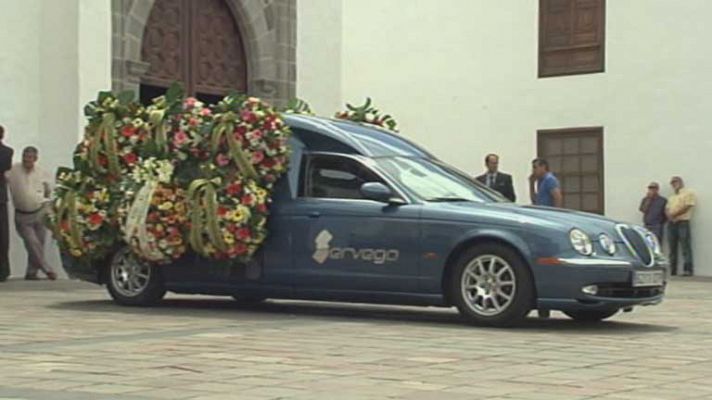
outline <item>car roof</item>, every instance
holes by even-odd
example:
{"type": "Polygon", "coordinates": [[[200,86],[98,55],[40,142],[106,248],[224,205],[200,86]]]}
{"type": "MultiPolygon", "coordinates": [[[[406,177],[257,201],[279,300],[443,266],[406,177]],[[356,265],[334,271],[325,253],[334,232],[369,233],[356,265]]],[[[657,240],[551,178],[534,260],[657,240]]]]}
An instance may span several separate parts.
{"type": "Polygon", "coordinates": [[[436,159],[432,154],[400,135],[374,126],[348,121],[298,114],[284,114],[283,117],[286,123],[292,130],[294,136],[302,142],[309,151],[318,152],[333,152],[360,155],[373,158],[378,157],[403,156],[436,159]]]}

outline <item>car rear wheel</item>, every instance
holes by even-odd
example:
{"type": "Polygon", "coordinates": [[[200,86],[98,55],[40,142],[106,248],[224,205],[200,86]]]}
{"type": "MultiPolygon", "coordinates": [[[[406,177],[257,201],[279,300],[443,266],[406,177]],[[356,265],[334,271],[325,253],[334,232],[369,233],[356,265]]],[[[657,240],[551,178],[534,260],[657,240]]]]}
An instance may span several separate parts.
{"type": "Polygon", "coordinates": [[[586,322],[598,322],[606,319],[614,315],[619,311],[617,308],[613,310],[587,310],[567,311],[563,311],[564,314],[573,319],[577,321],[586,322]]]}
{"type": "Polygon", "coordinates": [[[112,298],[119,304],[131,306],[145,306],[154,304],[163,298],[166,292],[160,268],[137,258],[128,247],[124,247],[113,256],[110,263],[107,284],[107,288],[112,298]]]}
{"type": "Polygon", "coordinates": [[[457,260],[453,272],[450,276],[449,289],[450,297],[462,315],[470,322],[481,325],[498,326],[511,326],[521,322],[532,308],[534,297],[534,291],[533,280],[529,269],[517,252],[508,247],[498,244],[485,244],[473,247],[464,252],[457,260]]]}

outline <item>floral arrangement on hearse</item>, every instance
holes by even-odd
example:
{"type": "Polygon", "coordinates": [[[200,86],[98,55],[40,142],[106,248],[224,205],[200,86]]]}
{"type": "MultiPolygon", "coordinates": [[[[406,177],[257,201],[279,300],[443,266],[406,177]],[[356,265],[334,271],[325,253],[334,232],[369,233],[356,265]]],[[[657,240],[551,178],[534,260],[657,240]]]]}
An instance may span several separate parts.
{"type": "Polygon", "coordinates": [[[288,140],[290,133],[279,112],[261,99],[231,94],[215,105],[206,105],[194,98],[184,96],[181,87],[174,84],[165,95],[154,99],[149,106],[140,105],[130,92],[115,93],[103,92],[84,109],[88,121],[83,138],[74,151],[73,168],[61,168],[56,175],[57,185],[48,222],[64,254],[77,260],[91,262],[104,259],[127,245],[135,256],[150,263],[166,264],[191,251],[212,259],[248,261],[267,237],[266,223],[274,183],[287,170],[289,155],[288,140]]]}
{"type": "MultiPolygon", "coordinates": [[[[102,92],[83,109],[88,120],[83,137],[74,153],[73,168],[59,168],[56,179],[57,183],[48,222],[63,254],[76,260],[91,262],[104,260],[123,247],[128,247],[134,255],[145,261],[158,264],[170,263],[190,251],[210,259],[248,261],[268,236],[267,225],[273,185],[288,169],[290,132],[279,111],[260,99],[232,94],[213,105],[207,105],[192,97],[185,97],[180,86],[174,83],[164,96],[156,97],[147,107],[138,103],[131,92],[114,93],[102,92]]],[[[346,105],[346,110],[335,114],[335,118],[367,124],[395,131],[397,124],[391,116],[381,114],[368,97],[363,106],[346,105]]],[[[309,103],[295,98],[281,112],[314,115],[309,103]]]]}

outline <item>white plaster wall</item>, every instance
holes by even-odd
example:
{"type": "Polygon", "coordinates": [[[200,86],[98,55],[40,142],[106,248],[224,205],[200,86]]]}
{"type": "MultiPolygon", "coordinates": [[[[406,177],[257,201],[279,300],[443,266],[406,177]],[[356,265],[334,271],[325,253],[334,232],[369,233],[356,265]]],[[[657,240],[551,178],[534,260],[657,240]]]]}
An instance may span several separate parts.
{"type": "MultiPolygon", "coordinates": [[[[606,215],[635,223],[641,220],[636,208],[649,180],[660,180],[669,195],[667,183],[672,174],[681,174],[700,197],[693,229],[698,274],[712,275],[712,248],[703,245],[712,235],[712,189],[705,178],[711,168],[710,101],[712,57],[706,48],[712,29],[707,17],[712,14],[712,2],[701,0],[674,2],[663,0],[607,1],[606,73],[537,79],[538,2],[527,0],[487,1],[457,0],[362,0],[342,2],[343,16],[341,61],[342,81],[338,87],[329,80],[304,80],[298,84],[300,95],[314,103],[341,94],[342,101],[360,102],[367,96],[373,97],[377,106],[399,119],[403,134],[415,139],[446,161],[470,172],[480,173],[484,153],[499,152],[503,170],[513,173],[520,202],[526,202],[526,178],[529,173],[529,163],[536,153],[536,130],[541,129],[603,125],[605,138],[606,215]]],[[[298,54],[299,77],[317,75],[331,61],[333,52],[321,47],[322,31],[332,22],[300,20],[298,54]]],[[[300,0],[300,16],[333,12],[332,6],[316,1],[300,0]]],[[[335,110],[317,110],[326,115],[335,110]]]]}
{"type": "Polygon", "coordinates": [[[342,102],[341,90],[342,82],[342,14],[343,0],[297,0],[297,96],[308,100],[313,109],[320,115],[332,115],[342,102]]]}
{"type": "MultiPolygon", "coordinates": [[[[15,149],[15,162],[20,160],[22,149],[29,144],[39,148],[41,165],[52,174],[58,165],[71,165],[71,155],[81,133],[84,122],[80,115],[83,105],[95,96],[96,92],[110,87],[110,41],[111,33],[109,0],[25,0],[21,2],[10,0],[0,0],[0,69],[0,81],[2,85],[0,96],[0,123],[6,127],[7,143],[15,149]]],[[[15,233],[11,207],[10,212],[11,244],[11,268],[13,276],[23,276],[26,265],[26,254],[20,239],[15,233]]],[[[60,267],[57,249],[52,241],[48,239],[47,256],[51,264],[60,267]]]]}

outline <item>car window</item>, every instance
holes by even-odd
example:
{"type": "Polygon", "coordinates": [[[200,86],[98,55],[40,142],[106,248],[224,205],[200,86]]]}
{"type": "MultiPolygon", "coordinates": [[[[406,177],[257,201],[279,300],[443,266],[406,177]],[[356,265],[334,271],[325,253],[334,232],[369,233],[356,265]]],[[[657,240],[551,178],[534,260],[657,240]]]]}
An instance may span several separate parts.
{"type": "Polygon", "coordinates": [[[357,161],[347,157],[318,155],[320,156],[311,156],[307,163],[307,167],[302,180],[303,188],[301,192],[303,197],[346,199],[363,199],[360,189],[363,184],[369,182],[383,182],[380,178],[367,167],[357,161]]]}
{"type": "Polygon", "coordinates": [[[376,158],[379,168],[408,191],[420,198],[427,201],[460,201],[483,202],[496,202],[505,201],[502,197],[489,190],[451,167],[433,160],[418,158],[394,157],[376,158]]]}

